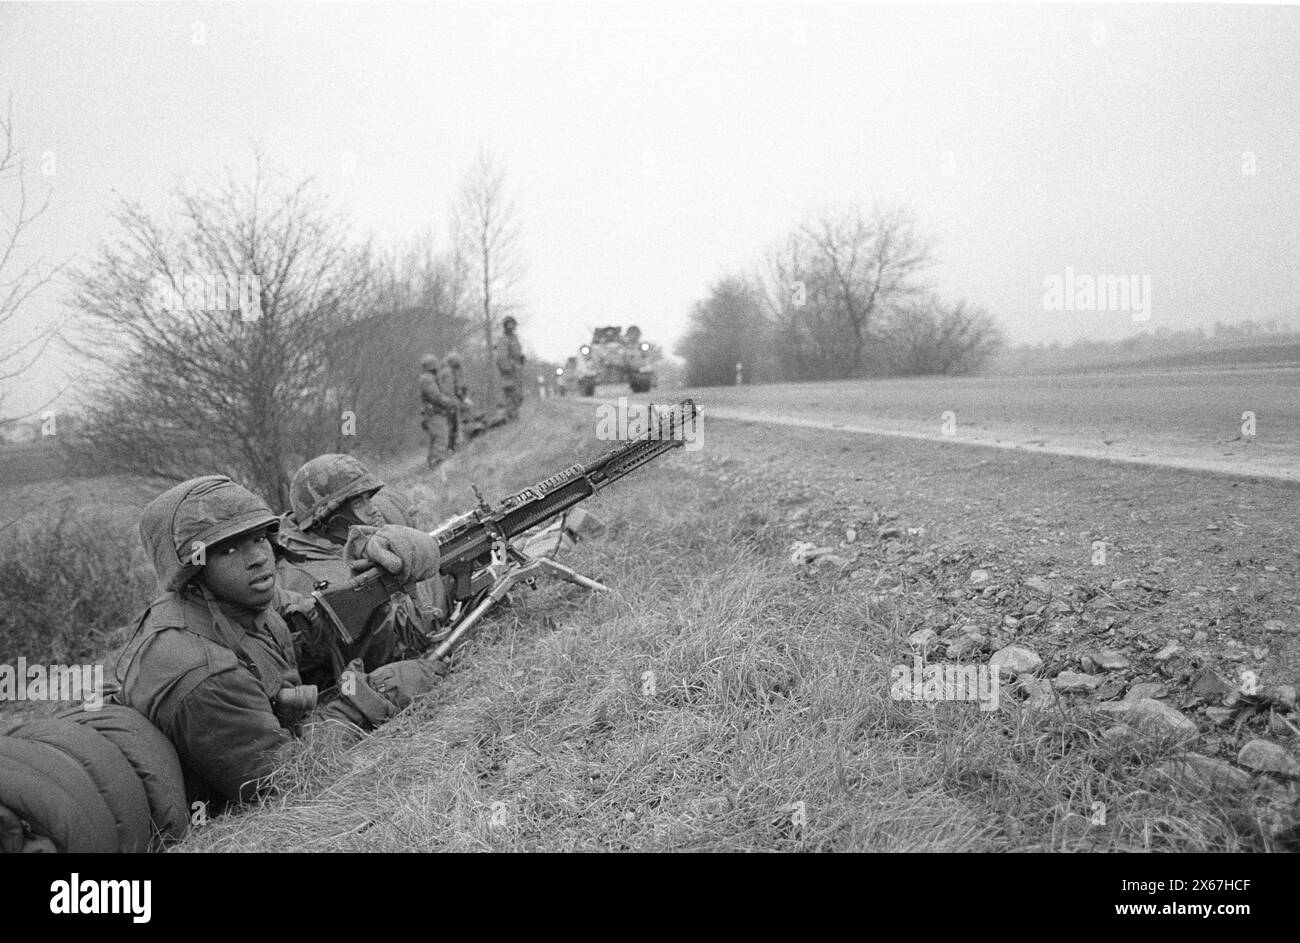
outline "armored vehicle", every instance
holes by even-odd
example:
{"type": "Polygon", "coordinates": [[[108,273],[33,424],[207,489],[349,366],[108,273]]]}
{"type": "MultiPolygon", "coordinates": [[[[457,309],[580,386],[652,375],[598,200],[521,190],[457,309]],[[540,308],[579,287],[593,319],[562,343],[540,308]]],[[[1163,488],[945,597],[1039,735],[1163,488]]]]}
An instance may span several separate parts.
{"type": "Polygon", "coordinates": [[[582,345],[575,372],[576,383],[584,396],[593,396],[597,385],[603,383],[627,383],[633,393],[647,393],[655,384],[654,366],[659,354],[649,343],[642,341],[640,329],[633,324],[624,331],[618,326],[610,326],[594,329],[591,344],[582,345]]]}

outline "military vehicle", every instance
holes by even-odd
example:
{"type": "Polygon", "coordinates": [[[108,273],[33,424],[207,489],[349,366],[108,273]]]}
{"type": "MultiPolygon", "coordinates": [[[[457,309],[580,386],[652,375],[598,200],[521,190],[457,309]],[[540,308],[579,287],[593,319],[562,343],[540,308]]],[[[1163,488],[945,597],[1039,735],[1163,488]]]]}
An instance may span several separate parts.
{"type": "Polygon", "coordinates": [[[618,326],[610,326],[594,329],[591,343],[580,347],[575,379],[583,396],[594,396],[597,385],[603,383],[627,383],[633,393],[647,393],[655,384],[654,364],[658,359],[658,353],[648,342],[642,342],[640,329],[634,325],[624,331],[618,326]]]}
{"type": "Polygon", "coordinates": [[[566,359],[564,367],[556,367],[556,380],[558,395],[563,396],[567,395],[572,391],[573,385],[576,381],[577,365],[578,357],[571,356],[566,359]]]}

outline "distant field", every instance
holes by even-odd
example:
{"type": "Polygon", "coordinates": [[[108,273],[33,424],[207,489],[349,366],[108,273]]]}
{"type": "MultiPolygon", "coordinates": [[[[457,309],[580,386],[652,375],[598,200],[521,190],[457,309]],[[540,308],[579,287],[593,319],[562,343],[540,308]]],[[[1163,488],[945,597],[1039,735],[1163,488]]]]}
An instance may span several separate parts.
{"type": "Polygon", "coordinates": [[[1281,367],[1288,366],[1300,366],[1300,340],[1292,343],[1273,345],[1257,345],[1203,350],[1151,356],[1134,363],[1110,363],[1095,365],[1094,370],[1116,370],[1178,368],[1209,368],[1244,369],[1267,366],[1281,367]]]}
{"type": "Polygon", "coordinates": [[[8,445],[0,445],[0,488],[57,478],[65,474],[65,460],[59,448],[51,440],[39,441],[31,443],[8,445]]]}
{"type": "Polygon", "coordinates": [[[1006,351],[991,363],[989,372],[996,375],[1030,375],[1197,368],[1243,369],[1272,366],[1300,366],[1300,336],[1284,335],[1273,339],[1263,338],[1243,339],[1232,343],[1170,344],[1149,343],[1132,350],[1124,349],[1121,345],[1066,347],[1054,350],[1016,348],[1006,351]]]}
{"type": "Polygon", "coordinates": [[[151,499],[164,489],[165,484],[131,476],[117,475],[88,478],[68,477],[64,458],[56,447],[41,445],[0,446],[0,527],[17,519],[60,509],[117,511],[127,509],[137,512],[151,499]]]}

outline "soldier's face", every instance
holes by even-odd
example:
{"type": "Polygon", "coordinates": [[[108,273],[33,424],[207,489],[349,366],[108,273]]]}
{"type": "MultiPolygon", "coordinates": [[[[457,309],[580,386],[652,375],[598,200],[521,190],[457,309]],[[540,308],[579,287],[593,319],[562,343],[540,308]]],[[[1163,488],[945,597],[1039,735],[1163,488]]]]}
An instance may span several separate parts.
{"type": "Polygon", "coordinates": [[[374,506],[369,496],[357,496],[350,499],[351,514],[361,524],[377,526],[382,526],[385,522],[382,516],[374,506]]]}
{"type": "Polygon", "coordinates": [[[324,522],[323,532],[329,539],[340,544],[346,542],[350,528],[354,525],[365,525],[380,526],[387,523],[368,497],[363,495],[350,498],[324,522]]]}
{"type": "Polygon", "coordinates": [[[268,606],[275,596],[276,582],[275,562],[268,531],[263,530],[222,542],[208,551],[206,563],[199,577],[200,581],[218,598],[253,608],[268,606]]]}

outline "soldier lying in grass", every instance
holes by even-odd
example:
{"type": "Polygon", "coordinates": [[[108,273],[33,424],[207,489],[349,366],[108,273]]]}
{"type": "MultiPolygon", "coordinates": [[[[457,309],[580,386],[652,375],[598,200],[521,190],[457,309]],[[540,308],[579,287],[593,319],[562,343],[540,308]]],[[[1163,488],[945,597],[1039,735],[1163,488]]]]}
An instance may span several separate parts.
{"type": "MultiPolygon", "coordinates": [[[[360,661],[352,663],[334,699],[317,709],[313,689],[302,686],[294,643],[285,615],[303,617],[312,610],[311,600],[283,590],[278,586],[272,540],[281,523],[260,498],[223,476],[205,476],[175,486],[145,508],[140,531],[164,592],[145,612],[118,662],[119,701],[140,711],[170,739],[180,757],[188,798],[217,804],[250,800],[266,787],[265,777],[281,764],[299,729],[308,738],[322,721],[338,720],[369,731],[431,688],[442,668],[435,662],[397,661],[367,673],[360,661]]],[[[370,525],[356,529],[354,570],[379,564],[406,583],[436,575],[438,563],[437,543],[425,534],[406,527],[370,525]]]]}
{"type": "MultiPolygon", "coordinates": [[[[356,458],[345,454],[325,454],[308,461],[294,474],[290,487],[291,512],[282,517],[277,535],[279,583],[283,589],[306,595],[323,581],[336,585],[353,575],[347,561],[358,532],[385,524],[411,528],[416,523],[410,502],[401,492],[387,486],[356,458]]],[[[446,625],[449,607],[450,578],[434,578],[411,583],[375,611],[357,643],[344,646],[338,636],[314,623],[295,637],[303,680],[326,688],[336,681],[343,667],[359,657],[368,671],[395,660],[417,657],[430,647],[430,642],[446,625]]],[[[581,536],[599,536],[605,524],[581,507],[576,509],[521,539],[521,549],[530,556],[554,557],[573,546],[581,536]]]]}
{"type": "MultiPolygon", "coordinates": [[[[381,501],[377,495],[384,486],[355,456],[328,453],[306,462],[293,476],[290,487],[291,511],[281,517],[275,539],[278,546],[277,572],[282,590],[308,596],[320,583],[340,584],[355,575],[349,561],[356,548],[377,526],[398,525],[404,532],[411,521],[410,508],[394,493],[381,501]]],[[[413,530],[407,537],[426,555],[433,553],[435,578],[411,583],[375,610],[356,644],[347,645],[317,622],[308,623],[296,639],[299,667],[305,681],[324,688],[334,685],[347,664],[359,658],[368,671],[390,662],[418,656],[429,647],[429,639],[440,627],[445,614],[442,581],[436,577],[437,544],[424,534],[413,530]]]]}

